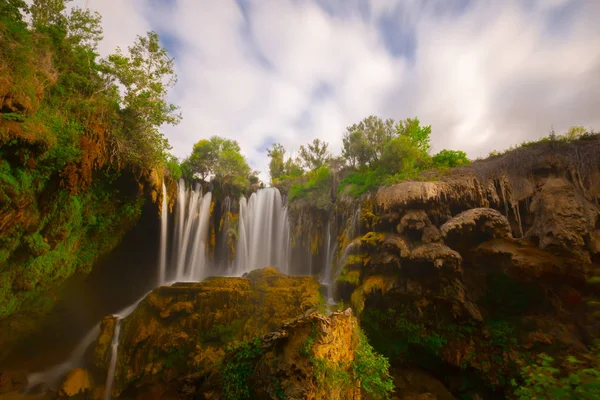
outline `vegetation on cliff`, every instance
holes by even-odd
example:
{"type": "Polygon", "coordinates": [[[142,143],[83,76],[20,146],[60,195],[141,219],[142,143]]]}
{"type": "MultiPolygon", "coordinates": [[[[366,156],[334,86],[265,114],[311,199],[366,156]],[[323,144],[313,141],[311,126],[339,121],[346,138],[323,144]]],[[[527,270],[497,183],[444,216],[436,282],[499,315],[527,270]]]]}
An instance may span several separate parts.
{"type": "Polygon", "coordinates": [[[102,60],[95,49],[102,38],[101,15],[80,8],[66,9],[66,1],[34,0],[30,8],[21,0],[2,2],[0,9],[0,218],[0,319],[13,314],[26,304],[40,312],[53,302],[38,302],[39,295],[77,272],[87,273],[99,256],[111,250],[139,217],[144,200],[142,188],[147,187],[156,194],[166,166],[172,159],[168,153],[169,144],[158,128],[163,124],[176,124],[180,118],[176,107],[166,100],[167,91],[176,81],[172,61],[153,32],[140,36],[127,51],[120,50],[102,60]]]}

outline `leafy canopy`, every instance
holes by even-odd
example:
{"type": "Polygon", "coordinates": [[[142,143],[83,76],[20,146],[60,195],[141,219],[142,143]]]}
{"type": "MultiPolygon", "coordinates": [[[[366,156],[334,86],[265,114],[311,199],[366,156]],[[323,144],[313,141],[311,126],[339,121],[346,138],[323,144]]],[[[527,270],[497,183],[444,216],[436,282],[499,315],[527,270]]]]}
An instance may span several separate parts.
{"type": "Polygon", "coordinates": [[[209,139],[202,139],[195,144],[192,153],[183,163],[186,174],[190,179],[196,176],[206,182],[210,180],[220,185],[222,189],[238,193],[247,190],[251,181],[255,175],[251,170],[244,156],[241,154],[239,145],[236,141],[219,137],[220,136],[214,136],[209,139]]]}
{"type": "Polygon", "coordinates": [[[322,167],[327,163],[331,156],[328,150],[328,143],[324,142],[317,138],[315,138],[312,142],[307,144],[306,146],[302,145],[299,149],[299,156],[301,160],[303,167],[309,171],[313,171],[318,169],[322,167]]]}

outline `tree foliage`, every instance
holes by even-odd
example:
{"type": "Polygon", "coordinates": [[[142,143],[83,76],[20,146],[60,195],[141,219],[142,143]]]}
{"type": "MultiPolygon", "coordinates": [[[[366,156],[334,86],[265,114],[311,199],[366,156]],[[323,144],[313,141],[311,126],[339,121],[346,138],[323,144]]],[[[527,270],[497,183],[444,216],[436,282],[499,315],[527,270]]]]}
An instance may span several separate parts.
{"type": "Polygon", "coordinates": [[[214,136],[209,139],[203,139],[195,144],[192,153],[184,162],[184,168],[189,179],[196,176],[206,182],[213,181],[226,191],[231,191],[238,194],[248,189],[250,183],[256,175],[251,170],[244,156],[241,154],[239,145],[236,141],[222,138],[218,136],[214,136]]]}
{"type": "Polygon", "coordinates": [[[302,165],[305,168],[309,171],[313,171],[319,169],[327,163],[331,156],[328,150],[328,143],[324,142],[317,138],[315,138],[312,142],[307,144],[306,146],[302,145],[299,149],[299,158],[301,159],[302,165]]]}
{"type": "Polygon", "coordinates": [[[386,143],[395,136],[395,132],[394,121],[390,119],[384,121],[380,118],[375,116],[369,116],[362,121],[349,127],[343,137],[343,145],[342,154],[353,167],[374,167],[380,159],[385,147],[386,143]]]}
{"type": "Polygon", "coordinates": [[[285,149],[281,144],[277,143],[273,143],[271,148],[267,150],[267,154],[270,159],[269,166],[269,172],[272,185],[275,180],[281,178],[285,173],[286,167],[284,159],[286,153],[285,149]]]}
{"type": "Polygon", "coordinates": [[[30,13],[29,8],[24,0],[2,0],[0,3],[0,18],[7,20],[16,21],[22,22],[22,15],[25,13],[30,13]]]}
{"type": "Polygon", "coordinates": [[[431,158],[435,166],[439,168],[453,168],[468,165],[470,162],[466,155],[465,151],[459,151],[443,149],[431,158]]]}
{"type": "Polygon", "coordinates": [[[95,50],[102,34],[100,15],[76,8],[66,11],[66,0],[34,0],[30,8],[32,24],[28,25],[23,18],[28,9],[22,0],[2,0],[0,4],[0,54],[2,61],[0,98],[5,99],[0,120],[0,197],[3,203],[0,220],[7,222],[0,237],[0,318],[18,311],[23,305],[34,304],[40,295],[77,272],[87,273],[98,257],[112,249],[140,215],[144,199],[141,192],[120,189],[156,185],[155,177],[162,174],[167,165],[177,174],[177,162],[168,156],[169,144],[159,131],[160,124],[177,122],[176,107],[165,101],[167,92],[174,81],[171,61],[154,33],[138,40],[127,55],[119,53],[102,62],[95,50]],[[31,216],[23,220],[19,215],[31,216]]]}
{"type": "Polygon", "coordinates": [[[33,3],[30,8],[33,26],[43,26],[56,25],[63,26],[66,22],[66,16],[63,14],[66,9],[66,4],[72,0],[33,0],[33,3]]]}

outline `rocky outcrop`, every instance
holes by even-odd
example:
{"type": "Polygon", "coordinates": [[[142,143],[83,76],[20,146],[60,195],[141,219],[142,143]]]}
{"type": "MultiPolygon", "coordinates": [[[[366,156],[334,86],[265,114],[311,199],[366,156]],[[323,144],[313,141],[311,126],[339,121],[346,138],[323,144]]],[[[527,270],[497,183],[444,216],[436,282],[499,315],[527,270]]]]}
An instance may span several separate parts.
{"type": "MultiPolygon", "coordinates": [[[[193,370],[204,376],[210,375],[223,355],[223,349],[228,343],[241,340],[246,341],[280,328],[283,323],[303,314],[322,303],[319,284],[313,277],[288,277],[271,268],[253,271],[243,278],[209,278],[199,283],[179,283],[169,287],[160,287],[149,294],[129,317],[122,321],[114,389],[115,396],[127,389],[159,387],[165,389],[178,378],[193,370]]],[[[115,325],[105,318],[95,352],[97,362],[106,369],[106,345],[115,325]]]]}
{"type": "Polygon", "coordinates": [[[58,393],[60,397],[69,398],[92,391],[93,385],[93,380],[88,371],[80,368],[77,368],[70,371],[64,379],[60,386],[58,393]]]}
{"type": "Polygon", "coordinates": [[[441,226],[440,230],[442,237],[446,243],[455,248],[460,248],[471,247],[487,240],[499,238],[512,238],[510,225],[506,217],[496,210],[488,208],[475,208],[463,212],[457,215],[441,226]]]}
{"type": "MultiPolygon", "coordinates": [[[[353,374],[352,367],[355,357],[355,352],[359,346],[358,325],[349,308],[344,312],[337,312],[328,317],[315,313],[286,324],[279,330],[263,337],[260,342],[260,355],[254,360],[252,372],[248,377],[247,383],[251,391],[251,398],[259,400],[280,398],[291,399],[338,399],[357,400],[361,398],[360,383],[353,374]],[[342,375],[348,378],[341,379],[342,375]]],[[[235,354],[228,353],[224,360],[225,365],[235,360],[235,354]]]]}
{"type": "MultiPolygon", "coordinates": [[[[407,182],[379,189],[375,200],[383,218],[353,243],[361,243],[355,251],[363,262],[353,266],[356,279],[352,293],[341,292],[353,306],[376,349],[389,356],[395,366],[417,365],[438,378],[456,397],[503,398],[512,391],[508,382],[519,377],[521,364],[543,351],[562,361],[571,355],[592,361],[593,340],[600,335],[600,283],[600,159],[600,139],[596,138],[572,144],[540,144],[454,170],[436,182],[407,182]],[[460,388],[467,379],[473,385],[469,390],[460,388]]],[[[401,393],[408,398],[437,398],[426,391],[401,393]]]]}

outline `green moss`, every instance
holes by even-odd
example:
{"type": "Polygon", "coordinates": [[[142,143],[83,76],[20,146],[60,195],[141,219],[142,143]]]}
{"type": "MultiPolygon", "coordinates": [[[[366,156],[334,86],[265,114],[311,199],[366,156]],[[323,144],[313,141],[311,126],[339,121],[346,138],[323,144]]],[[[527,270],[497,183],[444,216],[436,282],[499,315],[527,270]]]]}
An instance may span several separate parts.
{"type": "Polygon", "coordinates": [[[600,285],[600,276],[595,276],[593,277],[592,277],[587,280],[587,284],[592,285],[600,285]]]}
{"type": "Polygon", "coordinates": [[[337,279],[338,282],[342,283],[346,283],[354,286],[358,286],[360,283],[360,271],[348,271],[344,268],[341,272],[339,277],[337,279]]]}
{"type": "Polygon", "coordinates": [[[368,249],[377,249],[381,244],[385,238],[385,234],[380,232],[369,232],[360,238],[361,245],[368,249]]]}
{"type": "Polygon", "coordinates": [[[254,389],[250,386],[248,381],[254,370],[255,365],[262,353],[260,337],[249,341],[227,346],[225,355],[221,363],[220,368],[222,379],[222,385],[226,400],[249,400],[253,398],[254,389]]]}

